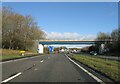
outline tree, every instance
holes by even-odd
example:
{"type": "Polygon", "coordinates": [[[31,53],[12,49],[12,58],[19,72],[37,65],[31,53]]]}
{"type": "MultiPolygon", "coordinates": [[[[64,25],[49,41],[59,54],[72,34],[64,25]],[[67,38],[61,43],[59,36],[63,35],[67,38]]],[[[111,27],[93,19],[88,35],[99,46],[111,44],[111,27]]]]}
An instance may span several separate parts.
{"type": "Polygon", "coordinates": [[[2,48],[2,8],[0,8],[0,48],[2,48]]]}
{"type": "MultiPolygon", "coordinates": [[[[104,48],[108,50],[109,49],[111,44],[109,43],[111,42],[106,42],[111,40],[111,35],[109,33],[99,32],[97,36],[96,41],[103,41],[103,44],[105,44],[105,47],[104,48]]],[[[100,53],[104,53],[102,52],[101,51],[101,42],[96,42],[95,47],[96,51],[100,53]]],[[[102,51],[103,51],[103,50],[102,49],[102,51]]]]}
{"type": "Polygon", "coordinates": [[[2,44],[3,42],[2,46],[3,48],[16,49],[20,49],[27,50],[31,49],[31,46],[32,48],[35,40],[44,39],[45,37],[45,33],[41,30],[36,21],[34,21],[34,18],[32,16],[28,15],[24,16],[18,13],[12,11],[12,9],[8,7],[3,7],[2,14],[3,12],[2,19],[3,19],[2,24],[2,44]]]}
{"type": "Polygon", "coordinates": [[[120,50],[120,28],[117,29],[113,30],[111,34],[111,36],[113,43],[112,41],[113,46],[112,44],[112,50],[119,52],[120,52],[119,48],[120,50]]]}
{"type": "Polygon", "coordinates": [[[111,40],[111,35],[109,33],[99,32],[96,39],[98,41],[107,41],[111,40]]]}
{"type": "MultiPolygon", "coordinates": [[[[113,41],[111,42],[105,42],[105,48],[108,49],[109,49],[109,51],[114,53],[119,52],[120,52],[120,28],[113,30],[111,34],[105,33],[102,32],[98,33],[96,40],[99,41],[113,41]]],[[[96,45],[95,45],[97,48],[98,51],[99,49],[98,50],[99,46],[101,43],[96,43],[96,45]]]]}

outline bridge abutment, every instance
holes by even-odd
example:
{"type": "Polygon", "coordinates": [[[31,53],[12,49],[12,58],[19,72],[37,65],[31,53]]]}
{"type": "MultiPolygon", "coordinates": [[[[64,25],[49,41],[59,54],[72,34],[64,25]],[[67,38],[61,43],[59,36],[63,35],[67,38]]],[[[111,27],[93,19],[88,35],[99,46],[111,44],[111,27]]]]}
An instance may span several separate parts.
{"type": "Polygon", "coordinates": [[[38,44],[38,52],[39,54],[43,54],[44,52],[44,45],[42,44],[38,44]]]}

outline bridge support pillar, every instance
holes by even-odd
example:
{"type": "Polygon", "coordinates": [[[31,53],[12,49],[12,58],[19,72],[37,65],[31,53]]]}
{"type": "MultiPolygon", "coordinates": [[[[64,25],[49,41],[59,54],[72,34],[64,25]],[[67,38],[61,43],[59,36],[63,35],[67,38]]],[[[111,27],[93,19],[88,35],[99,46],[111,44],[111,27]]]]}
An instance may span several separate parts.
{"type": "Polygon", "coordinates": [[[38,52],[39,54],[43,54],[44,52],[44,45],[40,44],[38,44],[38,52]]]}
{"type": "Polygon", "coordinates": [[[102,54],[104,53],[104,50],[105,44],[102,43],[99,47],[99,53],[102,54]]]}

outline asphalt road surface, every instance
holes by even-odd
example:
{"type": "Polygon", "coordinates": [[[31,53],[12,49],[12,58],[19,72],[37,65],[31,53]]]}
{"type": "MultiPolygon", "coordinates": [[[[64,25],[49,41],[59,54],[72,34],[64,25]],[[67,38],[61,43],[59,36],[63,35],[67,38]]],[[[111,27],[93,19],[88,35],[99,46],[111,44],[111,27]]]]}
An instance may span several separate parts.
{"type": "Polygon", "coordinates": [[[36,57],[29,58],[21,60],[6,62],[2,63],[2,81],[11,82],[96,82],[96,80],[95,80],[89,75],[85,72],[79,68],[74,64],[63,54],[47,54],[45,55],[40,55],[36,57]]]}

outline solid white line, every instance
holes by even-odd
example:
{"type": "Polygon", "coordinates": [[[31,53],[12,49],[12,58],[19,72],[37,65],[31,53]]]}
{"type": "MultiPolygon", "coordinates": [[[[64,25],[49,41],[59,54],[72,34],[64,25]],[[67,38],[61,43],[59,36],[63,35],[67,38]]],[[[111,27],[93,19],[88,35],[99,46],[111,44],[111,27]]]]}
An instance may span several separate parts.
{"type": "Polygon", "coordinates": [[[29,59],[37,57],[38,57],[40,56],[36,56],[34,57],[30,57],[17,59],[8,61],[2,62],[0,63],[6,63],[18,61],[23,60],[29,59]]]}
{"type": "Polygon", "coordinates": [[[1,82],[1,83],[5,83],[9,81],[22,74],[20,71],[19,73],[18,73],[15,75],[1,82]]]}
{"type": "Polygon", "coordinates": [[[65,54],[66,57],[72,62],[80,68],[89,75],[93,78],[98,82],[100,82],[104,84],[106,84],[104,82],[94,75],[85,69],[74,61],[65,54]]]}

